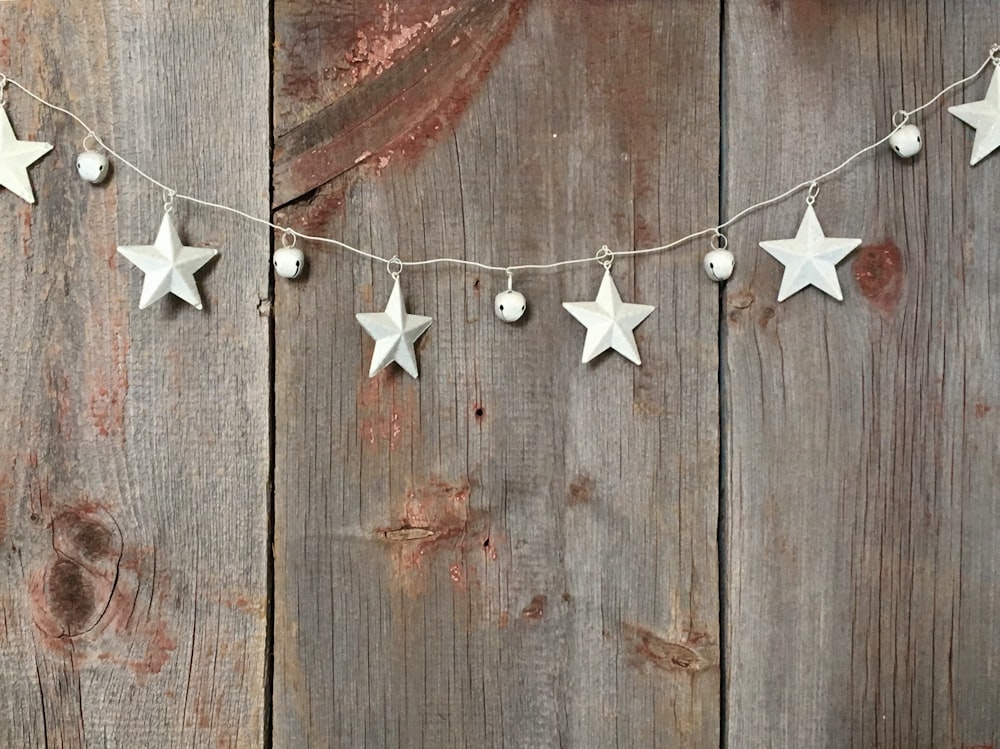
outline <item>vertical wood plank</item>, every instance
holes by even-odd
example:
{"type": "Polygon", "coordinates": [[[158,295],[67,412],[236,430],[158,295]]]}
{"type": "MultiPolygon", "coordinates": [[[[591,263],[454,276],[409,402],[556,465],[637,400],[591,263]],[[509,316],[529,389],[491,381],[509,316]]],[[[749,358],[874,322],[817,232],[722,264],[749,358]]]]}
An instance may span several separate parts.
{"type": "MultiPolygon", "coordinates": [[[[308,282],[276,288],[275,746],[715,746],[719,740],[718,589],[716,545],[718,476],[717,343],[718,288],[703,279],[699,252],[615,262],[614,274],[625,299],[659,306],[636,332],[644,363],[639,369],[612,353],[589,367],[579,364],[584,332],[558,302],[594,298],[603,271],[597,265],[514,278],[531,306],[524,324],[509,327],[493,317],[492,298],[506,280],[447,268],[404,271],[402,279],[410,311],[435,317],[418,348],[419,382],[394,367],[368,380],[370,345],[353,314],[382,309],[392,283],[382,266],[325,248],[311,247],[308,282]]],[[[276,3],[276,186],[280,220],[407,260],[446,255],[493,263],[549,262],[612,248],[648,247],[712,221],[718,212],[718,3],[551,2],[451,5],[377,5],[374,19],[359,17],[353,34],[314,16],[307,37],[299,2],[276,3]],[[293,123],[298,95],[315,114],[293,123]]]]}
{"type": "MultiPolygon", "coordinates": [[[[726,513],[728,740],[731,746],[995,746],[999,740],[996,619],[1000,602],[990,571],[1000,566],[996,403],[1000,398],[995,251],[997,156],[970,170],[971,131],[947,113],[947,105],[983,97],[990,73],[919,117],[926,147],[917,159],[901,162],[884,149],[822,186],[816,208],[828,236],[863,236],[865,244],[839,270],[845,301],[840,304],[810,288],[777,306],[781,267],[755,246],[758,240],[793,236],[805,206],[801,198],[755,214],[732,231],[730,238],[744,252],[726,295],[726,422],[729,427],[726,513]]],[[[997,8],[989,2],[906,2],[784,3],[741,0],[726,4],[726,199],[729,213],[821,171],[889,130],[892,110],[916,105],[977,67],[996,38],[997,8]]]]}
{"type": "MultiPolygon", "coordinates": [[[[171,298],[137,312],[142,274],[115,255],[115,245],[152,243],[162,214],[163,195],[119,166],[106,185],[95,188],[81,181],[73,168],[84,134],[67,119],[10,90],[8,110],[20,137],[49,140],[56,149],[31,170],[38,205],[29,206],[0,190],[0,250],[4,258],[0,307],[7,324],[0,329],[0,575],[0,745],[15,747],[259,746],[263,745],[269,437],[268,321],[257,312],[260,299],[268,297],[267,235],[244,221],[178,204],[176,222],[185,242],[221,248],[221,258],[199,275],[204,313],[171,298]]],[[[262,2],[184,3],[62,3],[41,0],[0,5],[0,65],[42,95],[77,112],[120,152],[175,188],[265,215],[268,209],[268,5],[262,2]]]]}

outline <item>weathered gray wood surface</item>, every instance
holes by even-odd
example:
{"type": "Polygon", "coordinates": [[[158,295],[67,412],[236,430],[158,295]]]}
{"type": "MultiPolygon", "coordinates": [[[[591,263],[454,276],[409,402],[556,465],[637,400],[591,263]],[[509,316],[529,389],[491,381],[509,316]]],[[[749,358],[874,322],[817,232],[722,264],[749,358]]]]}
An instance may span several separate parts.
{"type": "MultiPolygon", "coordinates": [[[[864,236],[865,244],[839,271],[846,301],[840,304],[810,289],[776,306],[781,266],[754,248],[759,240],[793,235],[805,206],[801,199],[758,213],[730,233],[744,260],[725,300],[727,465],[726,540],[727,723],[729,746],[864,747],[993,747],[1000,741],[1000,683],[996,676],[1000,596],[992,573],[1000,567],[997,430],[1000,398],[996,236],[1000,230],[996,209],[998,157],[969,169],[972,131],[946,113],[947,104],[983,98],[990,73],[919,118],[926,149],[914,162],[901,162],[884,150],[823,187],[815,208],[829,236],[864,236]]],[[[726,195],[730,212],[821,170],[888,130],[892,110],[916,105],[978,66],[997,37],[1000,15],[994,3],[937,1],[924,4],[900,2],[787,3],[735,2],[726,3],[727,119],[726,195]]]]}
{"type": "MultiPolygon", "coordinates": [[[[199,275],[205,313],[170,298],[137,312],[142,274],[115,255],[116,243],[151,243],[162,216],[162,194],[119,167],[105,187],[93,188],[76,177],[74,162],[84,134],[69,121],[12,90],[8,109],[20,137],[50,140],[57,148],[30,171],[38,202],[33,207],[0,190],[0,244],[4,265],[0,311],[0,519],[0,746],[119,747],[261,746],[264,735],[268,446],[268,320],[258,315],[258,299],[268,297],[267,233],[241,221],[178,204],[175,214],[183,240],[221,248],[221,258],[199,275]]],[[[0,4],[0,67],[25,84],[77,112],[122,152],[171,185],[265,214],[268,204],[268,7],[266,3],[68,3],[39,0],[0,4]]]]}
{"type": "MultiPolygon", "coordinates": [[[[1000,394],[995,202],[999,155],[968,168],[972,131],[946,113],[947,104],[982,98],[990,73],[920,117],[926,151],[912,163],[874,154],[822,187],[816,209],[829,235],[864,236],[865,246],[841,266],[842,305],[810,289],[777,306],[781,269],[756,243],[794,234],[805,204],[800,198],[757,213],[728,232],[740,264],[721,301],[698,267],[703,245],[613,266],[623,297],[659,307],[638,329],[641,369],[613,354],[581,367],[583,332],[558,302],[593,297],[602,273],[597,265],[515,278],[532,308],[521,326],[499,324],[490,305],[504,278],[443,268],[404,272],[409,310],[436,318],[418,348],[420,382],[394,369],[366,378],[372,347],[353,314],[382,308],[392,283],[382,267],[328,248],[309,247],[309,278],[276,286],[273,382],[269,364],[267,234],[239,220],[179,204],[182,238],[223,250],[200,278],[206,313],[169,300],[137,312],[141,274],[114,255],[115,243],[153,240],[163,197],[122,168],[100,189],[79,182],[72,167],[83,133],[13,90],[8,108],[19,136],[51,140],[58,148],[31,170],[36,207],[0,190],[3,325],[0,344],[0,746],[527,746],[996,747],[1000,742],[996,584],[1000,394]],[[269,439],[275,438],[275,598],[267,600],[269,439]],[[267,606],[274,609],[274,694],[265,682],[267,606]],[[722,586],[715,530],[723,510],[722,586]]],[[[175,186],[265,215],[271,176],[279,220],[408,260],[450,254],[493,263],[539,262],[666,241],[713,221],[721,195],[727,215],[816,172],[887,130],[893,109],[912,106],[978,66],[1000,27],[1000,11],[987,1],[945,2],[619,2],[540,1],[274,4],[274,163],[268,169],[268,10],[265,4],[40,3],[0,3],[0,69],[82,114],[127,155],[175,186]]]]}
{"type": "MultiPolygon", "coordinates": [[[[532,307],[525,323],[510,327],[494,319],[491,302],[505,278],[450,269],[406,270],[402,278],[410,310],[436,319],[418,347],[420,382],[393,367],[369,381],[367,371],[372,347],[353,317],[360,310],[381,310],[392,284],[383,267],[337,251],[315,249],[308,283],[276,288],[276,554],[274,734],[275,746],[577,746],[715,746],[719,735],[718,607],[716,498],[718,482],[717,287],[703,282],[697,253],[615,263],[614,271],[624,298],[659,305],[637,332],[643,360],[641,370],[612,353],[589,367],[579,363],[584,333],[558,303],[593,298],[602,275],[599,265],[515,278],[532,307]]],[[[446,4],[368,5],[370,15],[294,2],[277,3],[276,184],[279,204],[327,182],[280,212],[281,220],[408,260],[447,254],[501,264],[550,261],[611,248],[645,247],[717,215],[718,113],[718,3],[567,2],[466,4],[453,12],[477,19],[455,29],[446,4]],[[308,132],[327,133],[317,160],[302,162],[308,132]],[[298,96],[315,115],[296,119],[298,96]],[[313,36],[293,36],[306,16],[313,36]]]]}

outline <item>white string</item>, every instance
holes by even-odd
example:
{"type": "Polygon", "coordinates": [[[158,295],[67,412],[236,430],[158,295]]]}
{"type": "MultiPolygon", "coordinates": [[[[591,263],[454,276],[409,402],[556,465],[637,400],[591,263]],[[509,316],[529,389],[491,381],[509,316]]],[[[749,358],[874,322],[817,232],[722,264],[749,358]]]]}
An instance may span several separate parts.
{"type": "MultiPolygon", "coordinates": [[[[283,237],[300,238],[306,241],[332,245],[363,257],[383,263],[390,272],[398,276],[397,268],[451,264],[485,271],[506,273],[509,278],[513,272],[533,270],[547,270],[593,262],[595,257],[591,256],[542,264],[527,264],[499,266],[453,257],[443,257],[412,261],[402,261],[396,256],[386,258],[358,248],[333,238],[306,234],[227,205],[202,199],[179,192],[153,177],[110,147],[87,123],[74,113],[45,99],[14,79],[0,72],[0,102],[5,103],[5,86],[11,84],[42,105],[65,115],[80,125],[87,133],[85,140],[92,139],[110,155],[147,181],[163,190],[168,203],[177,198],[205,207],[231,213],[282,233],[283,237]]],[[[931,106],[954,89],[960,88],[978,77],[992,63],[1000,69],[1000,44],[994,44],[985,60],[973,73],[947,86],[926,102],[911,110],[898,110],[903,117],[897,124],[893,115],[894,127],[887,135],[854,153],[834,167],[815,177],[803,181],[774,196],[748,206],[719,224],[698,230],[664,245],[641,249],[614,252],[614,257],[643,255],[667,251],[706,235],[723,236],[721,232],[750,213],[782,201],[804,189],[809,189],[813,199],[818,185],[846,168],[857,159],[883,145],[916,114],[931,106]]]]}

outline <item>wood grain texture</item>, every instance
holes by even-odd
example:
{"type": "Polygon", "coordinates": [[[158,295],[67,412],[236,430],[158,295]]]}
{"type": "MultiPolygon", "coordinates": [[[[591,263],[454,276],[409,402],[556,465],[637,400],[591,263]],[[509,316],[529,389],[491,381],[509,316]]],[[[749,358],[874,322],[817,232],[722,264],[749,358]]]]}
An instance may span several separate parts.
{"type": "MultiPolygon", "coordinates": [[[[310,248],[309,283],[276,288],[275,747],[714,746],[719,742],[718,591],[716,537],[719,439],[717,401],[717,287],[704,282],[696,254],[617,262],[613,270],[624,298],[659,306],[636,332],[644,363],[639,369],[613,353],[588,366],[579,364],[584,332],[558,302],[594,298],[602,273],[598,265],[514,278],[531,305],[523,325],[504,326],[492,314],[492,299],[505,279],[451,269],[407,270],[402,279],[410,311],[435,317],[418,348],[419,382],[393,367],[370,380],[366,376],[372,349],[353,314],[382,308],[392,283],[382,266],[326,249],[310,248]]],[[[377,131],[335,157],[352,168],[324,172],[327,183],[279,213],[281,220],[408,260],[450,254],[488,262],[545,262],[612,248],[646,247],[713,220],[718,210],[718,3],[584,3],[554,0],[529,4],[510,29],[490,73],[472,90],[460,90],[435,128],[422,127],[432,103],[414,94],[409,122],[422,148],[402,156],[377,131]]],[[[336,102],[350,122],[366,122],[374,74],[336,102]]],[[[423,60],[418,49],[393,61],[396,80],[411,80],[423,60]]],[[[274,8],[279,31],[304,4],[280,1],[274,8]]],[[[278,69],[276,82],[310,74],[278,69]]],[[[464,46],[451,65],[470,66],[464,46]]],[[[298,40],[278,38],[278,48],[293,48],[298,40]]],[[[518,13],[513,2],[495,13],[518,13]]],[[[426,19],[442,9],[428,2],[426,19]]]]}
{"type": "MultiPolygon", "coordinates": [[[[175,215],[183,240],[221,248],[221,258],[199,275],[206,313],[170,298],[137,312],[142,274],[115,255],[116,243],[151,243],[161,218],[163,195],[121,167],[97,189],[79,180],[73,167],[84,133],[62,115],[44,109],[16,91],[9,91],[9,111],[20,136],[50,140],[57,148],[31,170],[38,205],[31,207],[0,191],[0,246],[6,269],[1,282],[0,384],[0,745],[7,747],[260,747],[264,737],[268,444],[268,321],[258,314],[258,301],[268,295],[267,234],[235,219],[178,205],[175,215]]],[[[32,89],[76,111],[124,154],[175,187],[263,213],[268,205],[268,5],[262,2],[184,3],[66,3],[37,0],[0,6],[0,66],[32,89]]]]}
{"type": "MultiPolygon", "coordinates": [[[[799,199],[759,213],[731,231],[731,244],[745,249],[725,300],[727,449],[726,557],[727,731],[730,746],[889,747],[993,747],[1000,741],[997,620],[1000,602],[992,571],[999,567],[997,404],[1000,398],[997,270],[996,156],[972,170],[968,165],[973,133],[945,111],[948,104],[982,98],[990,73],[919,118],[926,148],[914,161],[898,161],[886,150],[860,161],[840,178],[823,185],[815,208],[829,236],[864,236],[865,245],[839,268],[845,299],[839,304],[811,288],[776,306],[781,267],[755,246],[759,240],[792,236],[806,204],[799,199]]],[[[1000,15],[988,2],[857,2],[734,2],[726,4],[726,201],[730,212],[824,170],[889,129],[892,110],[916,105],[977,67],[994,41],[1000,15]]]]}

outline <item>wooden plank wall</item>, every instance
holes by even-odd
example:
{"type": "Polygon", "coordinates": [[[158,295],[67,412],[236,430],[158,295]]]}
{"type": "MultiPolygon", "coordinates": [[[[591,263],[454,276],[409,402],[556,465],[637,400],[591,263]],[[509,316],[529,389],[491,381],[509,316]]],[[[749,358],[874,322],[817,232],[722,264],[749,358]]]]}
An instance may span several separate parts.
{"type": "MultiPolygon", "coordinates": [[[[31,207],[0,190],[0,247],[8,267],[0,285],[0,517],[0,747],[801,746],[993,747],[1000,745],[996,587],[1000,394],[995,195],[1000,155],[969,168],[972,131],[947,114],[946,105],[983,97],[990,73],[919,117],[926,150],[910,163],[880,151],[822,186],[816,207],[827,234],[864,237],[864,246],[840,267],[843,304],[809,289],[777,305],[781,268],[756,242],[793,235],[805,205],[800,197],[754,214],[728,232],[739,266],[728,286],[711,285],[698,268],[705,244],[613,265],[624,299],[658,306],[637,331],[642,368],[610,354],[587,367],[579,363],[584,333],[558,303],[594,297],[602,272],[597,264],[515,277],[531,308],[526,321],[510,327],[494,319],[491,299],[506,279],[444,267],[405,270],[401,279],[410,311],[435,318],[418,347],[419,382],[393,368],[367,379],[372,346],[353,314],[382,309],[392,284],[381,264],[310,245],[307,277],[270,286],[267,232],[235,218],[178,205],[182,238],[223,252],[200,277],[205,313],[169,299],[139,313],[141,273],[115,257],[115,244],[152,241],[163,197],[121,167],[102,188],[82,184],[72,169],[83,133],[13,90],[7,108],[18,134],[57,144],[30,173],[39,202],[31,207]],[[273,541],[273,598],[268,599],[269,540],[273,541]],[[274,654],[264,653],[271,610],[274,654]]],[[[542,262],[666,242],[823,170],[888,129],[892,110],[916,105],[980,64],[1000,28],[1000,13],[989,0],[691,1],[304,2],[72,3],[0,2],[0,69],[83,116],[124,153],[175,186],[265,216],[272,186],[276,220],[409,261],[446,254],[496,264],[542,262]],[[268,167],[270,94],[274,152],[268,167]]]]}
{"type": "MultiPolygon", "coordinates": [[[[268,297],[268,234],[244,222],[179,204],[175,214],[184,241],[221,248],[221,257],[200,275],[204,313],[172,298],[138,312],[142,274],[115,255],[115,245],[151,243],[162,218],[163,195],[121,167],[98,189],[79,180],[74,164],[84,136],[79,127],[10,90],[8,110],[20,137],[49,140],[56,148],[30,171],[38,199],[34,207],[0,192],[0,232],[5,269],[0,296],[0,404],[0,746],[121,747],[261,746],[264,740],[267,529],[269,442],[269,320],[258,313],[258,302],[268,297]]],[[[268,207],[268,7],[266,3],[72,3],[37,0],[0,4],[0,67],[32,89],[76,111],[123,153],[171,185],[263,214],[268,207]]]]}
{"type": "MultiPolygon", "coordinates": [[[[1000,225],[995,207],[999,157],[968,167],[973,131],[947,113],[946,105],[984,97],[990,71],[918,119],[926,149],[913,161],[898,161],[885,149],[822,187],[815,208],[829,236],[864,237],[865,244],[841,267],[842,305],[810,289],[776,306],[781,267],[762,252],[747,252],[724,303],[727,509],[726,535],[727,726],[730,746],[993,747],[1000,742],[997,620],[1000,602],[992,571],[1000,567],[997,424],[1000,397],[996,238],[1000,225]]],[[[893,110],[913,107],[979,67],[1000,29],[996,4],[982,2],[853,2],[726,3],[726,204],[731,211],[835,164],[838,157],[888,131],[893,110]]],[[[796,199],[753,216],[732,232],[733,245],[751,250],[759,240],[793,235],[805,206],[796,199]]]]}
{"type": "MultiPolygon", "coordinates": [[[[276,746],[717,746],[719,739],[717,527],[717,287],[702,280],[699,256],[617,261],[613,270],[624,298],[659,306],[637,331],[642,368],[613,353],[587,367],[580,364],[584,333],[559,302],[594,298],[603,270],[597,265],[514,278],[531,305],[525,322],[512,327],[495,319],[491,301],[506,279],[447,268],[405,271],[401,277],[410,311],[435,317],[418,348],[420,382],[394,367],[368,380],[372,345],[353,318],[357,311],[381,310],[393,283],[382,266],[337,251],[315,250],[307,284],[276,286],[276,491],[275,742],[276,746]]],[[[719,113],[718,49],[720,10],[717,3],[562,2],[364,4],[320,10],[311,3],[276,4],[276,197],[284,220],[384,254],[415,260],[447,254],[490,263],[541,263],[593,253],[605,243],[620,249],[648,246],[717,216],[719,113]]]]}

